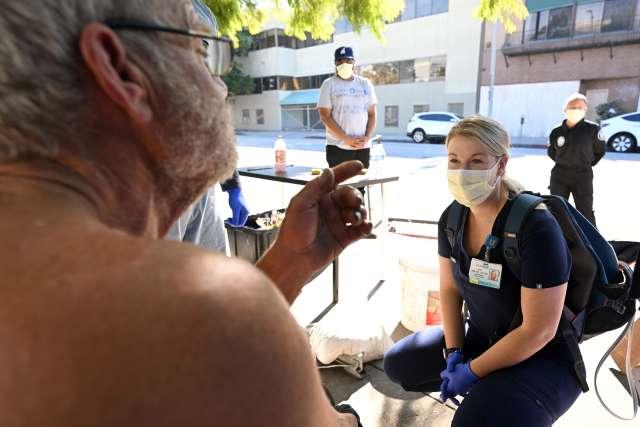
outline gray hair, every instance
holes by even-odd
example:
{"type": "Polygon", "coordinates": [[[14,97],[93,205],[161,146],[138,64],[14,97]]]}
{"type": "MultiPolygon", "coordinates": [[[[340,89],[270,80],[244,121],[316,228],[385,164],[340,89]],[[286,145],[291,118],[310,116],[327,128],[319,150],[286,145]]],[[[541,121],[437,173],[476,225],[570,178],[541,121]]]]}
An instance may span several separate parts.
{"type": "MultiPolygon", "coordinates": [[[[89,99],[83,88],[89,76],[80,54],[78,44],[79,36],[84,26],[93,21],[101,22],[109,18],[134,19],[170,23],[167,4],[178,4],[161,0],[39,0],[38,5],[22,0],[4,0],[0,17],[0,113],[0,163],[33,156],[52,158],[57,155],[61,142],[68,140],[70,136],[82,129],[90,128],[92,118],[88,104],[89,99]]],[[[161,37],[153,32],[122,32],[119,36],[126,44],[129,51],[153,65],[158,70],[163,70],[166,60],[156,51],[161,37]]]]}
{"type": "MultiPolygon", "coordinates": [[[[459,136],[470,138],[480,143],[486,147],[490,155],[497,157],[509,157],[509,152],[511,145],[511,140],[509,134],[500,123],[490,118],[479,115],[475,115],[464,118],[452,127],[447,137],[446,144],[454,137],[459,136]]],[[[510,178],[505,174],[501,179],[509,192],[518,193],[524,190],[523,186],[517,181],[510,178]]]]}

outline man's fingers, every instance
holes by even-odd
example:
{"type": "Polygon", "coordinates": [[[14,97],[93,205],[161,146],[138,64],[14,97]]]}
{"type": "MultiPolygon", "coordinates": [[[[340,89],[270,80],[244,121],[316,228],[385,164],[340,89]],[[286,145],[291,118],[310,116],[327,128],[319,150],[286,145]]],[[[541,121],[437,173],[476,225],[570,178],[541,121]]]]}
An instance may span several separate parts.
{"type": "Polygon", "coordinates": [[[356,226],[361,224],[366,218],[366,211],[359,209],[341,209],[341,216],[344,223],[354,225],[356,226]]]}
{"type": "Polygon", "coordinates": [[[363,222],[358,225],[353,225],[347,228],[348,241],[342,242],[344,247],[358,240],[371,233],[373,226],[370,222],[363,222]]]}
{"type": "Polygon", "coordinates": [[[292,207],[303,209],[306,209],[316,204],[322,196],[331,192],[335,187],[334,171],[331,169],[324,169],[322,174],[317,178],[307,183],[303,189],[296,195],[292,199],[289,205],[290,209],[292,207]]]}
{"type": "Polygon", "coordinates": [[[364,202],[361,192],[349,186],[344,186],[334,191],[331,195],[332,201],[336,204],[338,208],[358,208],[364,206],[364,202]]]}
{"type": "Polygon", "coordinates": [[[338,166],[333,167],[334,183],[338,184],[356,175],[364,168],[363,164],[360,161],[354,160],[339,164],[338,166]]]}

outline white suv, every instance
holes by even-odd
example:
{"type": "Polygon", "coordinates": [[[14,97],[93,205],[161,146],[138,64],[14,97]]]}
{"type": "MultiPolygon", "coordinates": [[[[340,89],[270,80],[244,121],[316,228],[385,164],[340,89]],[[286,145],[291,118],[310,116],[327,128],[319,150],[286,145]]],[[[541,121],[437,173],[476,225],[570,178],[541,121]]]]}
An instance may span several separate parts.
{"type": "Polygon", "coordinates": [[[445,112],[424,112],[415,114],[407,125],[407,135],[417,143],[422,143],[432,139],[441,140],[447,136],[450,130],[456,123],[463,118],[453,113],[445,112]]]}
{"type": "Polygon", "coordinates": [[[631,152],[639,148],[640,138],[640,112],[635,112],[615,117],[601,121],[601,136],[606,142],[608,147],[617,152],[631,152]]]}

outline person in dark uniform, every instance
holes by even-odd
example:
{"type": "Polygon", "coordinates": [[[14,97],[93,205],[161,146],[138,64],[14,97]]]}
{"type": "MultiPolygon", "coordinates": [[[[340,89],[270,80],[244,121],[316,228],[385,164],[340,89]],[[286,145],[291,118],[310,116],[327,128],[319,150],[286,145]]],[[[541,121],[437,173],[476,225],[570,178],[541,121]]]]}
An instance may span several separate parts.
{"type": "Polygon", "coordinates": [[[562,196],[567,200],[572,193],[576,208],[594,225],[596,224],[593,208],[593,168],[605,154],[605,143],[600,133],[600,129],[597,124],[584,119],[588,105],[587,99],[583,94],[574,93],[565,101],[564,111],[567,119],[550,133],[547,152],[549,157],[556,163],[552,170],[549,189],[551,194],[562,196]]]}
{"type": "Polygon", "coordinates": [[[526,217],[520,239],[521,244],[522,274],[519,280],[508,268],[502,252],[501,238],[514,196],[521,190],[520,184],[504,176],[509,157],[510,136],[498,122],[477,116],[464,119],[454,126],[447,137],[448,170],[447,175],[449,188],[456,201],[464,206],[462,224],[450,243],[446,231],[449,207],[439,220],[438,247],[440,270],[440,294],[444,328],[432,327],[407,336],[389,349],[384,358],[384,369],[389,378],[408,391],[431,392],[440,390],[443,402],[449,399],[457,403],[456,396],[464,396],[452,421],[452,426],[502,426],[535,427],[550,426],[573,405],[581,391],[567,342],[558,330],[571,266],[571,257],[561,229],[553,215],[542,205],[526,217]],[[519,308],[524,321],[514,329],[511,324],[519,308]],[[470,314],[465,319],[462,315],[463,300],[470,314]]]}

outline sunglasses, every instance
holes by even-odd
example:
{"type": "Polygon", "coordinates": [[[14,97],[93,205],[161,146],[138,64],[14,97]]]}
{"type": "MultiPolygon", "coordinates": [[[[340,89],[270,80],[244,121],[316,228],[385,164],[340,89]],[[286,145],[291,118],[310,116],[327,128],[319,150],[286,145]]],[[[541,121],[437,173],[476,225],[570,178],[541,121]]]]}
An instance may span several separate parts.
{"type": "Polygon", "coordinates": [[[156,31],[177,34],[192,37],[201,38],[206,51],[205,63],[210,73],[214,76],[222,76],[228,73],[232,69],[233,63],[233,49],[231,40],[227,38],[217,37],[207,33],[184,29],[173,28],[134,20],[122,19],[107,19],[103,23],[107,26],[115,30],[119,29],[139,31],[156,31]]]}

